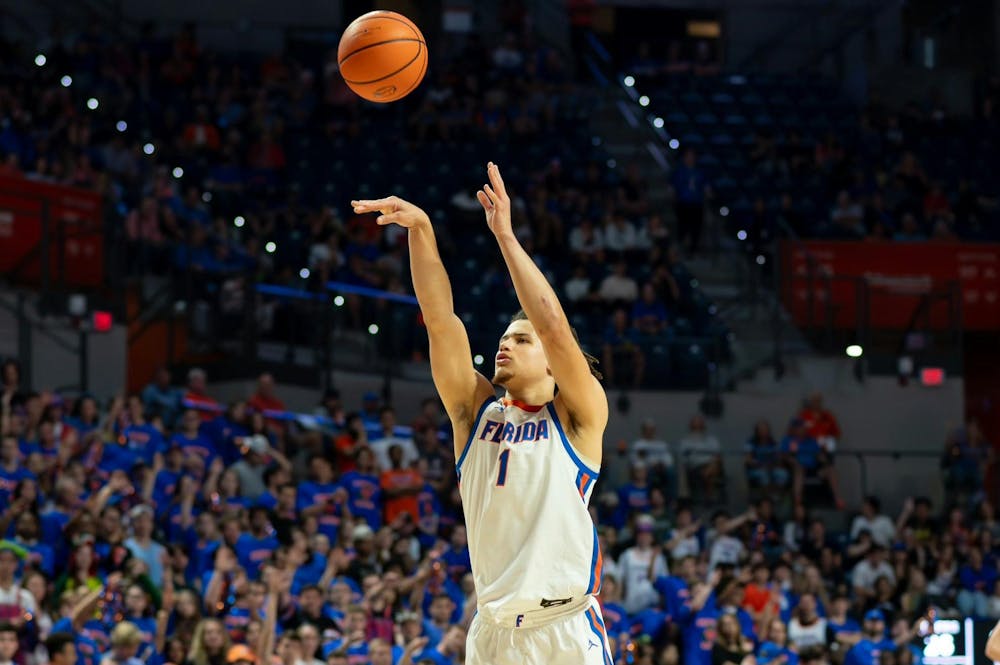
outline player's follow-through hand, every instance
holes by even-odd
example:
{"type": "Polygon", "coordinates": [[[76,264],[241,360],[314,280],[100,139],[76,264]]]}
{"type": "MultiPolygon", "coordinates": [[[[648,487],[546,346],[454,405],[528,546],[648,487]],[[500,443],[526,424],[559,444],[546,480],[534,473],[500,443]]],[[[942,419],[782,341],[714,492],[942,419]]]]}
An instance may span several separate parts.
{"type": "Polygon", "coordinates": [[[477,192],[477,197],[484,209],[488,226],[495,236],[498,236],[512,232],[510,200],[506,192],[504,183],[496,164],[489,162],[487,168],[489,183],[484,185],[482,190],[477,192]]]}
{"type": "Polygon", "coordinates": [[[362,214],[379,211],[380,215],[376,221],[380,225],[396,224],[406,228],[413,228],[430,223],[428,215],[419,207],[396,196],[391,196],[385,198],[373,200],[355,200],[351,201],[355,214],[362,214]]]}

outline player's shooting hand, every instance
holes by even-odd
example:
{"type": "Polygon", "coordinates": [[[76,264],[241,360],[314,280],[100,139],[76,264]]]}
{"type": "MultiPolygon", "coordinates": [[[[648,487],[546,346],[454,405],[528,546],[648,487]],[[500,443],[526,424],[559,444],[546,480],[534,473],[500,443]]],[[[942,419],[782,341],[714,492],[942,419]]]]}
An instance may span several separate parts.
{"type": "Polygon", "coordinates": [[[417,206],[396,196],[392,196],[374,200],[355,200],[351,201],[353,209],[356,214],[362,214],[376,212],[381,213],[376,221],[380,225],[396,224],[405,228],[415,228],[425,225],[430,225],[430,220],[427,214],[417,206]]]}
{"type": "Polygon", "coordinates": [[[511,209],[509,196],[506,192],[504,183],[496,164],[489,162],[487,168],[489,183],[484,185],[482,190],[477,192],[477,197],[484,209],[488,226],[495,236],[499,236],[512,233],[511,209]]]}

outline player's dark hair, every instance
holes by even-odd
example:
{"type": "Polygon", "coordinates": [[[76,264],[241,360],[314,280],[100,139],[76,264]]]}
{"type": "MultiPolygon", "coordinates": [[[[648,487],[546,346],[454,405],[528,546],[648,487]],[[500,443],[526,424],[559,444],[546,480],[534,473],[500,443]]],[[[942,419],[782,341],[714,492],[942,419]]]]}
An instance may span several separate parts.
{"type": "Polygon", "coordinates": [[[0,623],[0,633],[11,633],[18,634],[18,629],[10,622],[5,621],[0,623]]]}
{"type": "MultiPolygon", "coordinates": [[[[571,326],[570,329],[575,341],[586,359],[592,375],[599,380],[603,380],[603,376],[597,367],[600,361],[595,357],[585,351],[582,346],[575,328],[571,326]]],[[[523,309],[520,309],[512,316],[509,323],[521,320],[530,320],[523,309]]]]}

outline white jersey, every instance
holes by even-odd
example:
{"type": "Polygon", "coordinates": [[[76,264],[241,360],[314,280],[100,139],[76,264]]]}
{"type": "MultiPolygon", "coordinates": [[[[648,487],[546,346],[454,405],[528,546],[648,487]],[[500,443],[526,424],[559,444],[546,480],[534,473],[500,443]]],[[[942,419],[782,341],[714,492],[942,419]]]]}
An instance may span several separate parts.
{"type": "Polygon", "coordinates": [[[498,615],[522,614],[581,600],[600,591],[602,564],[596,529],[587,508],[599,471],[582,461],[569,442],[552,403],[540,407],[502,401],[491,397],[482,405],[456,466],[466,521],[472,569],[480,609],[498,615]]]}

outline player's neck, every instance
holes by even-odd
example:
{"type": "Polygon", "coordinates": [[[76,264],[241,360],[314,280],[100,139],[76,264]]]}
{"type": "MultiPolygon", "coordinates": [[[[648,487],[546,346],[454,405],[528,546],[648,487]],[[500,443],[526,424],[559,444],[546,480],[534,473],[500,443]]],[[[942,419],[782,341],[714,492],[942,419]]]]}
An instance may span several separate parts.
{"type": "Polygon", "coordinates": [[[513,403],[535,406],[542,406],[553,400],[554,396],[551,387],[545,386],[533,386],[529,388],[516,389],[507,388],[504,400],[513,403]]]}

